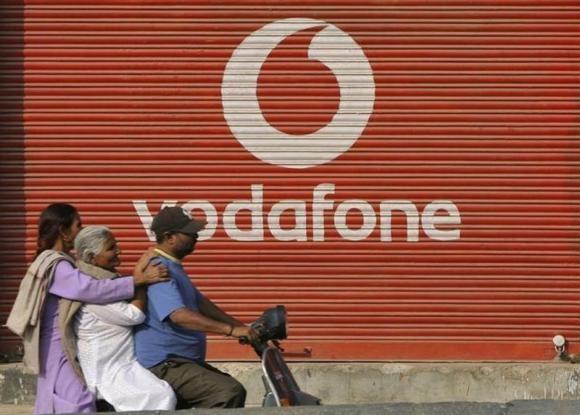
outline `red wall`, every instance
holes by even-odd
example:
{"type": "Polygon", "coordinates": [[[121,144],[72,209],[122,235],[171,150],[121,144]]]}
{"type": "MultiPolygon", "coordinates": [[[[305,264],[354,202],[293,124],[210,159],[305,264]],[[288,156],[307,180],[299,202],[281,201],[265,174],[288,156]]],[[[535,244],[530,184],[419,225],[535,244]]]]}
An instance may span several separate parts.
{"type": "MultiPolygon", "coordinates": [[[[573,348],[580,339],[579,101],[580,38],[578,32],[580,5],[577,1],[241,1],[212,1],[84,0],[7,2],[2,29],[2,125],[2,261],[0,319],[5,319],[34,246],[36,220],[41,209],[55,200],[77,205],[86,224],[109,224],[121,242],[125,273],[150,242],[136,208],[155,214],[164,202],[204,207],[212,226],[186,267],[201,289],[224,308],[249,322],[267,306],[284,303],[290,312],[290,352],[312,347],[312,359],[549,359],[553,357],[552,336],[564,333],[573,348]],[[242,210],[228,223],[238,201],[246,200],[255,214],[253,229],[249,210],[242,210]]],[[[211,358],[252,358],[252,352],[230,341],[214,338],[209,348],[211,358]]],[[[13,350],[18,342],[2,328],[0,349],[13,350]]]]}

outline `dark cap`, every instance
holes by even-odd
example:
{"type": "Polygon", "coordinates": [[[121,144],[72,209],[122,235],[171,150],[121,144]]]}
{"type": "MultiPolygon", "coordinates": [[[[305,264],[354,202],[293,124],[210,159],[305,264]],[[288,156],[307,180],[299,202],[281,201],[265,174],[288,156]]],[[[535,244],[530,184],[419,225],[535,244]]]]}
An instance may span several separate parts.
{"type": "Polygon", "coordinates": [[[172,207],[165,207],[159,212],[153,220],[151,227],[151,229],[158,237],[169,232],[178,232],[194,236],[206,226],[207,222],[206,220],[200,220],[192,218],[186,211],[179,207],[176,206],[172,207]]]}

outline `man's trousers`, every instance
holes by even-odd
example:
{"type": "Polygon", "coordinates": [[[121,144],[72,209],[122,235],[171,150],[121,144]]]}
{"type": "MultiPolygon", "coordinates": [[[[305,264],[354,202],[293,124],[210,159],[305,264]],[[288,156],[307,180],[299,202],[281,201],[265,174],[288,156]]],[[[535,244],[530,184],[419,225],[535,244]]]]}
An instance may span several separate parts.
{"type": "Polygon", "coordinates": [[[171,358],[149,369],[153,373],[159,378],[169,383],[175,392],[177,399],[177,409],[202,408],[233,408],[244,407],[246,396],[246,390],[237,380],[206,363],[200,363],[182,358],[171,358]]]}

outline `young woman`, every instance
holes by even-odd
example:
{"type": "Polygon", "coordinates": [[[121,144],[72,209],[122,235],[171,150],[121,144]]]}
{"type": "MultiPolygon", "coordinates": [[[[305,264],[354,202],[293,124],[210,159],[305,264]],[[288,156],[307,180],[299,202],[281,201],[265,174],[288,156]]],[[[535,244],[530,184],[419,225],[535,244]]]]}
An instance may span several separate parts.
{"type": "Polygon", "coordinates": [[[89,303],[104,304],[134,297],[135,287],[167,280],[167,269],[151,266],[145,269],[151,255],[144,254],[135,267],[134,276],[109,280],[96,280],[76,269],[73,260],[69,255],[74,245],[74,240],[81,228],[81,219],[76,209],[69,204],[57,203],[47,207],[41,214],[38,227],[37,255],[22,282],[14,305],[7,322],[7,327],[23,338],[25,352],[24,363],[38,375],[35,414],[95,412],[95,396],[86,387],[74,355],[66,340],[68,323],[72,323],[75,309],[71,309],[71,300],[89,303]]]}
{"type": "MultiPolygon", "coordinates": [[[[140,287],[131,302],[121,301],[104,305],[92,304],[84,304],[76,315],[75,330],[77,336],[78,358],[89,388],[97,397],[106,400],[117,411],[162,410],[175,410],[176,398],[170,385],[139,364],[135,355],[133,337],[133,326],[143,323],[146,317],[143,311],[146,307],[146,288],[140,287]]],[[[77,264],[81,271],[98,279],[118,278],[116,268],[120,263],[120,250],[116,240],[109,229],[102,226],[89,226],[80,231],[75,240],[75,250],[79,260],[77,264]]]]}

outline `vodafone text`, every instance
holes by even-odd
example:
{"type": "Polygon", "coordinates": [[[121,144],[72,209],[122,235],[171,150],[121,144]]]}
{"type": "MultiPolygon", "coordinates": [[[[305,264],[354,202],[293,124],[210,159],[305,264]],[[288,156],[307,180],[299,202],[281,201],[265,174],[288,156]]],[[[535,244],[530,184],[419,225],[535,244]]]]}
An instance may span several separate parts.
{"type": "MultiPolygon", "coordinates": [[[[436,200],[427,204],[421,213],[413,202],[406,200],[382,200],[378,206],[378,217],[374,207],[368,201],[355,199],[338,202],[333,200],[332,196],[335,191],[335,184],[331,183],[318,184],[313,190],[311,201],[291,199],[280,201],[274,204],[266,215],[264,211],[264,184],[252,184],[250,189],[251,197],[246,200],[236,200],[226,205],[223,214],[223,225],[225,232],[232,240],[243,241],[265,241],[264,218],[270,232],[275,239],[281,241],[308,241],[308,229],[311,225],[311,241],[320,242],[325,241],[325,216],[332,215],[334,227],[339,235],[345,240],[358,241],[369,238],[378,224],[380,233],[380,240],[384,242],[392,241],[391,225],[393,213],[403,213],[406,217],[406,242],[418,242],[421,228],[428,239],[442,241],[460,240],[461,217],[457,206],[450,200],[436,200]],[[236,223],[236,219],[240,212],[250,213],[252,227],[242,230],[236,223]],[[354,226],[347,224],[348,213],[358,213],[362,218],[362,225],[354,226]],[[281,218],[289,214],[294,215],[294,225],[289,228],[281,225],[281,218]],[[311,213],[307,214],[307,204],[311,204],[311,213]]],[[[200,240],[212,239],[218,227],[218,212],[211,202],[203,200],[192,200],[183,204],[182,208],[187,211],[199,210],[204,211],[208,224],[200,234],[200,240]]],[[[133,205],[150,240],[155,240],[150,228],[153,217],[146,200],[134,200],[133,205]]],[[[177,205],[178,201],[165,200],[160,208],[177,205]]]]}

